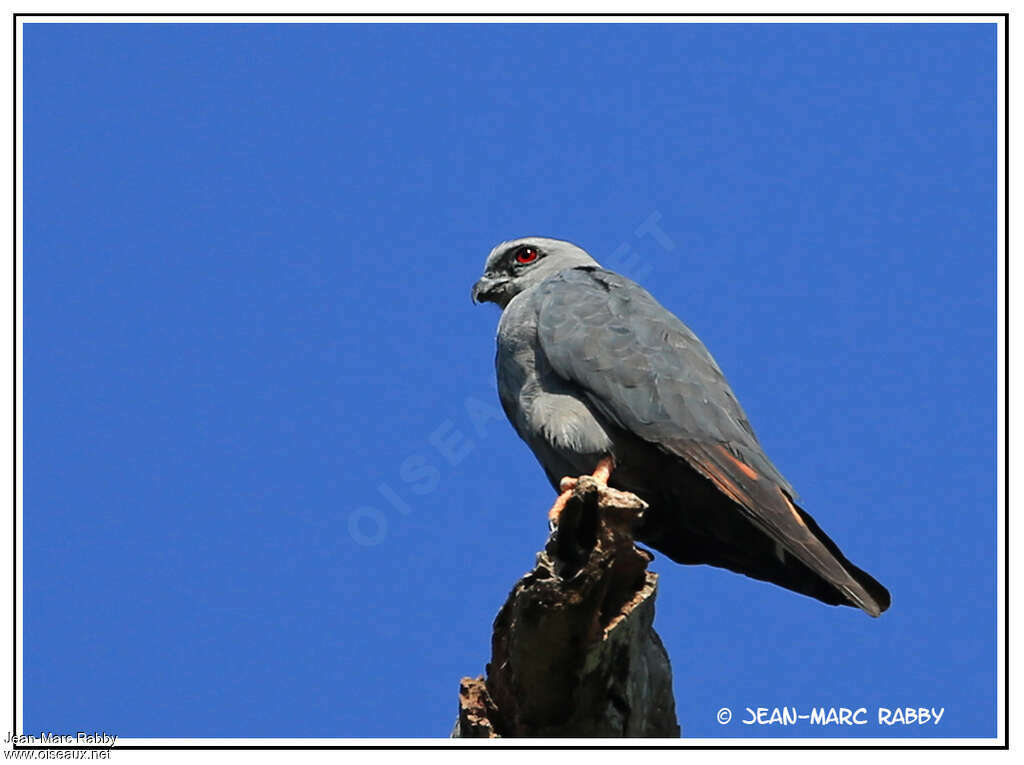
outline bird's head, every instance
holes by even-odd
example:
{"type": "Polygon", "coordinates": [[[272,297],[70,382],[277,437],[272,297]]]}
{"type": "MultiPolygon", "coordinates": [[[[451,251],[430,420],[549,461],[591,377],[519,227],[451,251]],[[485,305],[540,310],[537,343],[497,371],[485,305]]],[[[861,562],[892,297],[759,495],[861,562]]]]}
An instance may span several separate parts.
{"type": "Polygon", "coordinates": [[[540,237],[525,237],[501,243],[492,250],[487,259],[483,275],[473,286],[471,294],[474,303],[492,302],[504,309],[515,296],[552,275],[564,270],[585,265],[596,266],[597,262],[583,249],[567,241],[540,237]]]}

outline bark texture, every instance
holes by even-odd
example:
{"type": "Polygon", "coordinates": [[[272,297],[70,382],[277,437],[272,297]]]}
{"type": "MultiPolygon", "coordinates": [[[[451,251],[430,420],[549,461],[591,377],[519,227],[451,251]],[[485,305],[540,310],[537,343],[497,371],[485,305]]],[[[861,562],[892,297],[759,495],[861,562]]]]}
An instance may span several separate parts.
{"type": "Polygon", "coordinates": [[[516,584],[493,624],[492,655],[486,677],[464,678],[460,684],[459,717],[452,737],[679,737],[680,729],[676,719],[669,658],[653,626],[657,575],[646,570],[653,556],[634,546],[633,531],[647,505],[634,495],[607,488],[585,475],[580,480],[543,552],[539,553],[536,567],[516,584]]]}

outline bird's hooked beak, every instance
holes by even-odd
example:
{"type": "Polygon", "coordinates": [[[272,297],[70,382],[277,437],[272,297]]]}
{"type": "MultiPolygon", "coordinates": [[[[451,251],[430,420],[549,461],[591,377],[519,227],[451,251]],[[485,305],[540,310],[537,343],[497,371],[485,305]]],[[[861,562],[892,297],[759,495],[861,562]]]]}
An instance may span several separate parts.
{"type": "Polygon", "coordinates": [[[506,282],[501,279],[493,279],[483,275],[474,285],[471,291],[471,297],[474,304],[478,304],[484,302],[496,302],[495,298],[506,282]]]}

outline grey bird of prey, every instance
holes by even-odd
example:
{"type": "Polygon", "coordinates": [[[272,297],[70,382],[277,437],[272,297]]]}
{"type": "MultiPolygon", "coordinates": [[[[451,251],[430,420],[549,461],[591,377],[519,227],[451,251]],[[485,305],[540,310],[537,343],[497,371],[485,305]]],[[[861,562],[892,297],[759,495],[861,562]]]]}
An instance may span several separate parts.
{"type": "MultiPolygon", "coordinates": [[[[487,258],[484,273],[472,290],[473,302],[494,302],[503,309],[497,333],[496,375],[500,400],[511,423],[536,456],[563,503],[573,482],[562,478],[592,473],[613,487],[636,494],[650,504],[636,538],[682,564],[710,564],[773,583],[833,605],[852,605],[876,617],[890,606],[890,594],[880,583],[849,561],[796,500],[796,492],[766,456],[746,416],[719,367],[696,335],[638,284],[599,265],[588,253],[570,242],[528,236],[497,245],[487,258]]],[[[551,519],[556,522],[560,504],[556,502],[551,519]]]]}

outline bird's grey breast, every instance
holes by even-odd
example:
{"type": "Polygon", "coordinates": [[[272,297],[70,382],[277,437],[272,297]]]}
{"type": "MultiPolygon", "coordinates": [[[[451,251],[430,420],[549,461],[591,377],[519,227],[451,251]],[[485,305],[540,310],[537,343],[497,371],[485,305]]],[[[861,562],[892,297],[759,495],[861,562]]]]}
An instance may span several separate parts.
{"type": "Polygon", "coordinates": [[[541,293],[540,288],[531,288],[516,296],[505,309],[498,327],[496,365],[499,395],[505,411],[516,430],[550,472],[559,472],[571,468],[580,472],[588,472],[594,468],[590,463],[593,455],[603,455],[612,452],[612,442],[599,415],[593,410],[577,386],[557,374],[546,357],[538,339],[538,321],[541,293]],[[554,465],[548,464],[553,458],[564,464],[554,465]]]}

